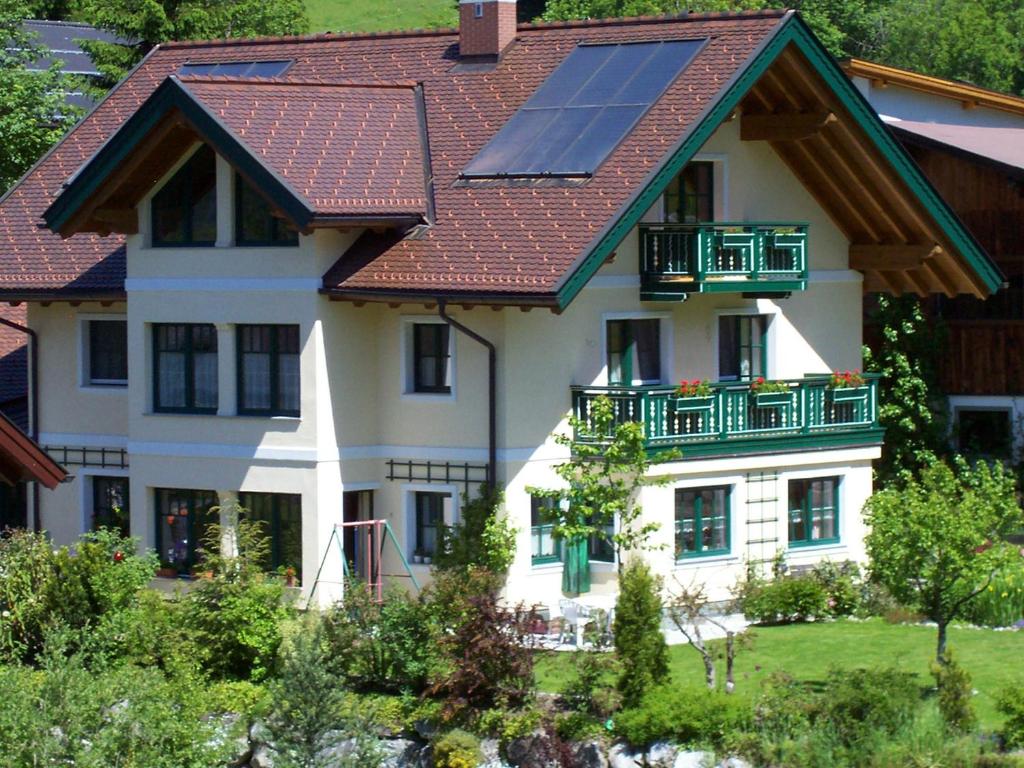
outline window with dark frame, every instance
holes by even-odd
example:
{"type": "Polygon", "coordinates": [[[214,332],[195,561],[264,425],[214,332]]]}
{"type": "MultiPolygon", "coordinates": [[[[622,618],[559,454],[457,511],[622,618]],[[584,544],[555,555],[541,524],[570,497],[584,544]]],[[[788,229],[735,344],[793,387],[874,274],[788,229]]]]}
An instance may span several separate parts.
{"type": "Polygon", "coordinates": [[[270,204],[241,175],[235,173],[235,244],[241,246],[294,246],[298,244],[298,233],[283,220],[272,214],[270,204]]]}
{"type": "Polygon", "coordinates": [[[238,413],[250,415],[261,415],[300,416],[300,342],[298,325],[239,325],[237,329],[238,363],[238,413]]]}
{"type": "Polygon", "coordinates": [[[449,494],[434,492],[415,492],[414,504],[415,508],[415,552],[426,557],[432,557],[437,550],[440,539],[441,528],[444,524],[444,508],[446,500],[450,498],[449,494]]]}
{"type": "Polygon", "coordinates": [[[87,381],[91,386],[126,386],[128,373],[127,348],[127,322],[123,320],[90,320],[87,327],[89,352],[87,381]]]}
{"type": "Polygon", "coordinates": [[[118,531],[122,537],[128,537],[130,528],[129,521],[129,479],[125,477],[92,476],[92,513],[91,530],[96,531],[101,528],[109,528],[118,531]]]}
{"type": "Polygon", "coordinates": [[[707,161],[694,161],[687,164],[680,173],[669,184],[664,194],[665,221],[675,223],[705,223],[714,221],[714,163],[707,161]]]}
{"type": "Polygon", "coordinates": [[[730,510],[730,488],[725,486],[694,489],[677,489],[675,493],[676,559],[728,553],[730,549],[729,524],[730,510]]]}
{"type": "Polygon", "coordinates": [[[612,386],[635,386],[662,383],[660,328],[660,319],[623,319],[621,320],[608,320],[606,326],[606,336],[608,383],[612,386]]]}
{"type": "Polygon", "coordinates": [[[266,572],[288,568],[294,569],[296,575],[301,581],[302,571],[302,531],[301,494],[260,493],[241,492],[239,498],[243,519],[261,523],[261,533],[267,537],[269,545],[266,558],[263,564],[266,572]]]}
{"type": "Polygon", "coordinates": [[[956,410],[956,439],[959,452],[970,457],[1007,460],[1012,459],[1012,421],[1010,411],[1006,409],[990,408],[958,408],[956,410]]]}
{"type": "Polygon", "coordinates": [[[214,246],[217,237],[216,198],[216,161],[214,151],[207,145],[202,145],[151,199],[152,246],[214,246]]]}
{"type": "Polygon", "coordinates": [[[615,551],[614,544],[611,537],[614,535],[615,531],[614,521],[610,521],[604,525],[603,534],[592,533],[588,543],[588,556],[590,561],[609,563],[615,563],[615,551]]]}
{"type": "Polygon", "coordinates": [[[767,363],[767,317],[762,315],[727,315],[719,318],[719,381],[749,381],[766,375],[767,363]]]}
{"type": "Polygon", "coordinates": [[[839,541],[839,504],[838,499],[839,477],[796,479],[789,481],[789,546],[802,546],[839,541]]]}
{"type": "Polygon", "coordinates": [[[537,565],[560,562],[561,558],[561,545],[559,540],[555,538],[553,531],[557,517],[557,500],[552,498],[531,496],[531,556],[533,565],[537,565]]]}
{"type": "Polygon", "coordinates": [[[218,401],[217,331],[213,324],[153,324],[154,352],[154,410],[158,412],[199,413],[216,413],[218,401]]]}
{"type": "Polygon", "coordinates": [[[209,511],[219,503],[215,491],[188,489],[157,489],[155,491],[157,517],[156,536],[156,548],[162,567],[174,570],[181,574],[190,574],[201,560],[201,549],[211,525],[218,522],[217,516],[209,511]]]}
{"type": "Polygon", "coordinates": [[[451,392],[450,339],[450,327],[445,323],[414,323],[413,328],[413,338],[414,392],[447,394],[451,392]]]}

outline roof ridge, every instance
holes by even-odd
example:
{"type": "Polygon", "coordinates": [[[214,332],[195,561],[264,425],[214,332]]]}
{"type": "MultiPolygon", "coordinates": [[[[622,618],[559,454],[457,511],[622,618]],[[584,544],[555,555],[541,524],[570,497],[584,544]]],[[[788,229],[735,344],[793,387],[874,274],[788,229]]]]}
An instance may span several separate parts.
{"type": "Polygon", "coordinates": [[[336,87],[347,88],[390,89],[403,90],[417,87],[419,82],[412,80],[395,80],[375,82],[367,81],[333,81],[298,79],[282,77],[265,77],[245,76],[176,74],[171,76],[184,83],[238,84],[259,85],[336,87]]]}
{"type": "Polygon", "coordinates": [[[103,29],[97,26],[84,22],[59,20],[39,19],[27,19],[22,23],[29,24],[40,24],[69,27],[81,27],[95,29],[103,29]]]}
{"type": "MultiPolygon", "coordinates": [[[[323,32],[303,35],[173,41],[161,43],[159,47],[165,49],[183,49],[216,46],[255,45],[289,43],[300,44],[336,41],[458,36],[458,27],[439,27],[428,29],[405,29],[368,32],[323,32]]],[[[655,23],[669,21],[691,21],[696,22],[729,19],[742,20],[768,18],[780,18],[789,12],[784,9],[761,9],[757,10],[707,12],[698,13],[686,12],[670,14],[559,21],[525,22],[517,25],[517,31],[525,32],[549,29],[582,28],[596,28],[655,23]]]]}

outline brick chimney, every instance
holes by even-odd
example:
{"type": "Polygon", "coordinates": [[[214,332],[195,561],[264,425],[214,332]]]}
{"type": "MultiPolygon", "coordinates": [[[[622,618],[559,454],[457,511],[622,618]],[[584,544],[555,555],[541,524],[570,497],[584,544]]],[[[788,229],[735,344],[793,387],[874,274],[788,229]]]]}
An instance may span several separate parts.
{"type": "Polygon", "coordinates": [[[516,0],[460,0],[459,49],[461,58],[497,58],[514,39],[516,34],[516,0]]]}

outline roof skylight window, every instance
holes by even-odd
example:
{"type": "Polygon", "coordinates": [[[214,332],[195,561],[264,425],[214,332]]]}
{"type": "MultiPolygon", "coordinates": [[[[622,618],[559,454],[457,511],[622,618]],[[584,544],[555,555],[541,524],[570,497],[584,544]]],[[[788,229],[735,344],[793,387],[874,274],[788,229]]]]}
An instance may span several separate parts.
{"type": "Polygon", "coordinates": [[[573,50],[491,140],[463,170],[462,178],[544,177],[551,176],[587,176],[593,173],[690,62],[706,41],[701,39],[612,44],[582,44],[573,50]]]}
{"type": "Polygon", "coordinates": [[[282,75],[292,64],[292,60],[282,60],[278,61],[254,61],[203,63],[187,63],[180,66],[178,74],[183,75],[214,76],[248,78],[259,77],[270,78],[282,75]]]}

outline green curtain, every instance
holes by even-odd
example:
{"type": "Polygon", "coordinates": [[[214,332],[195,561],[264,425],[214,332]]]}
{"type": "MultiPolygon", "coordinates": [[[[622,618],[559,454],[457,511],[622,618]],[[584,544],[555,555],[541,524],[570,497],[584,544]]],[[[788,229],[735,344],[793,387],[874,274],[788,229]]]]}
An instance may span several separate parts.
{"type": "Polygon", "coordinates": [[[568,594],[582,594],[590,591],[589,543],[587,537],[581,537],[564,542],[564,560],[562,590],[568,594]]]}

